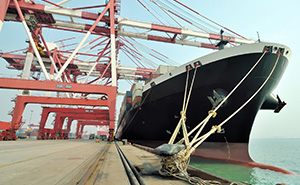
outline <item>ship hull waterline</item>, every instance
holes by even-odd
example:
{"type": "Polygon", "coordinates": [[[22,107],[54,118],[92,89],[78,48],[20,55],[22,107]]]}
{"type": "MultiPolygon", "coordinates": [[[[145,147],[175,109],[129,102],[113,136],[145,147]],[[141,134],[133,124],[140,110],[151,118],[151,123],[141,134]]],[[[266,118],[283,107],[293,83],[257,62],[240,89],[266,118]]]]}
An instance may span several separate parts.
{"type": "MultiPolygon", "coordinates": [[[[283,46],[282,47],[271,46],[269,50],[263,57],[259,63],[246,79],[217,112],[217,116],[209,121],[202,133],[207,133],[213,125],[218,125],[233,113],[255,93],[262,85],[270,73],[272,73],[268,81],[255,97],[239,112],[222,127],[223,132],[218,134],[214,134],[207,138],[205,142],[198,147],[193,155],[206,158],[223,160],[235,163],[240,163],[287,173],[286,171],[273,168],[254,162],[249,155],[248,148],[249,139],[253,123],[258,112],[267,97],[277,85],[288,63],[289,55],[288,57],[289,48],[283,46]],[[283,54],[277,62],[279,48],[283,54]],[[271,71],[275,66],[275,71],[271,71]]],[[[151,147],[156,147],[164,143],[168,142],[180,118],[180,112],[182,108],[187,72],[178,73],[171,71],[167,74],[168,78],[159,84],[159,79],[149,88],[144,90],[142,104],[129,110],[120,121],[116,136],[121,139],[125,138],[135,143],[151,147]]],[[[189,85],[193,75],[196,71],[196,75],[186,115],[187,119],[186,124],[189,131],[204,119],[212,108],[212,102],[207,98],[214,96],[213,91],[224,97],[235,87],[244,76],[255,64],[263,54],[264,49],[270,45],[261,43],[256,45],[258,45],[260,52],[251,52],[233,55],[211,62],[205,61],[205,58],[200,58],[184,65],[183,67],[191,66],[194,67],[189,73],[189,85]],[[198,67],[192,65],[196,62],[201,63],[198,67]]],[[[177,139],[182,138],[180,133],[177,139]]]]}

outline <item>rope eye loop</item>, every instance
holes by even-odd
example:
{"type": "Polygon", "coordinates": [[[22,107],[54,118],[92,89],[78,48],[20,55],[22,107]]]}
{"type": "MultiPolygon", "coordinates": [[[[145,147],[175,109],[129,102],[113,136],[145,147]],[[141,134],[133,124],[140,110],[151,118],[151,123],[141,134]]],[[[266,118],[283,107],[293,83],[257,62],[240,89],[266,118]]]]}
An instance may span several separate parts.
{"type": "Polygon", "coordinates": [[[215,118],[217,115],[217,114],[214,110],[211,110],[207,113],[212,114],[214,115],[211,117],[215,118]]]}
{"type": "Polygon", "coordinates": [[[212,129],[216,129],[217,133],[221,133],[222,129],[221,131],[221,126],[220,126],[214,125],[216,126],[212,126],[212,129]]]}

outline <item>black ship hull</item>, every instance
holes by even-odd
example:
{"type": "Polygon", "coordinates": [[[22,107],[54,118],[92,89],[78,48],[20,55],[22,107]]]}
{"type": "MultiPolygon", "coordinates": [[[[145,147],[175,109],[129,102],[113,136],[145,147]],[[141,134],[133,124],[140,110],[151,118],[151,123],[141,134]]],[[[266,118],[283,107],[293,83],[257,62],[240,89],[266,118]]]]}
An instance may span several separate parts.
{"type": "MultiPolygon", "coordinates": [[[[231,144],[232,149],[231,154],[232,160],[243,161],[251,161],[248,152],[248,145],[251,129],[257,113],[260,109],[278,83],[288,63],[290,55],[290,49],[285,46],[273,44],[259,43],[252,46],[239,46],[243,49],[227,49],[227,51],[219,51],[206,57],[202,57],[184,65],[163,75],[149,83],[144,89],[142,103],[138,106],[132,108],[121,118],[116,135],[117,138],[129,140],[152,147],[156,147],[160,144],[169,140],[180,118],[180,112],[182,107],[187,74],[185,69],[189,66],[193,68],[189,72],[189,84],[191,84],[192,75],[196,72],[196,76],[189,103],[186,116],[187,118],[186,123],[188,131],[192,129],[208,115],[208,111],[212,109],[213,103],[207,98],[215,96],[213,91],[217,92],[219,96],[225,97],[240,81],[259,59],[263,54],[264,49],[269,48],[259,63],[246,79],[217,112],[217,116],[211,119],[205,127],[202,133],[206,133],[211,129],[213,125],[218,125],[232,114],[254,94],[262,85],[272,71],[275,66],[275,69],[267,82],[255,97],[238,113],[222,126],[223,132],[211,135],[196,151],[196,155],[207,157],[216,156],[213,158],[228,159],[228,148],[231,144]],[[211,155],[214,150],[219,150],[215,154],[211,155]],[[280,55],[277,65],[276,62],[279,54],[280,55]]],[[[183,137],[180,134],[178,139],[183,137]]]]}

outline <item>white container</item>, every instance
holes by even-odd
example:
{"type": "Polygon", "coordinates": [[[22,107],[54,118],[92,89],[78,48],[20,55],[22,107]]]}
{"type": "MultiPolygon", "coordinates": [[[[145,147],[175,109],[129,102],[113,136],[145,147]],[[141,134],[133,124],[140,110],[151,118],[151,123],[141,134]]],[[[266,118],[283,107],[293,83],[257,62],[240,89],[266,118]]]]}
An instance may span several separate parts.
{"type": "Polygon", "coordinates": [[[132,98],[134,102],[135,97],[142,97],[143,89],[143,84],[141,83],[136,83],[132,93],[132,98]]]}
{"type": "Polygon", "coordinates": [[[177,67],[173,66],[170,66],[160,65],[157,69],[155,73],[156,74],[164,74],[174,69],[175,68],[177,67]]]}

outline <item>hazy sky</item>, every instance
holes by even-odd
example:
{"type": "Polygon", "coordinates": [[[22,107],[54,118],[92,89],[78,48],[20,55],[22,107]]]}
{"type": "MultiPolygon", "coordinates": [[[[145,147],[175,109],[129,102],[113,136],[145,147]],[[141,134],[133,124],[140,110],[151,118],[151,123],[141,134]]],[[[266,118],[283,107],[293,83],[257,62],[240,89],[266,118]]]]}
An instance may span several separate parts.
{"type": "MultiPolygon", "coordinates": [[[[292,50],[293,54],[292,58],[282,79],[278,86],[274,91],[274,94],[279,94],[282,100],[287,101],[287,106],[278,114],[273,113],[273,111],[260,111],[257,116],[252,130],[251,137],[261,138],[262,137],[300,137],[299,131],[300,129],[300,113],[299,109],[300,101],[300,88],[299,84],[300,74],[300,66],[299,59],[300,55],[299,42],[300,29],[299,22],[300,12],[299,14],[300,1],[294,0],[281,1],[277,0],[253,0],[249,1],[231,0],[226,1],[196,0],[182,1],[182,2],[217,22],[249,38],[257,40],[257,30],[262,41],[276,42],[289,46],[292,50]]],[[[27,47],[25,41],[27,37],[21,23],[5,22],[0,35],[0,49],[4,52],[6,52],[27,47]]],[[[184,63],[213,51],[210,50],[185,46],[175,46],[171,44],[167,44],[150,42],[144,42],[155,49],[165,54],[180,63],[184,63]]],[[[152,21],[151,15],[146,13],[144,9],[133,0],[123,0],[121,7],[121,16],[137,20],[147,21],[152,21]]],[[[10,121],[11,117],[6,114],[15,105],[9,100],[18,92],[15,90],[0,89],[0,99],[1,103],[0,110],[0,121],[10,121]]],[[[32,118],[32,122],[39,123],[41,111],[40,105],[28,105],[23,115],[23,119],[29,121],[31,109],[33,111],[32,118]]],[[[6,61],[0,58],[0,75],[7,74],[18,75],[21,71],[8,70],[6,61]]],[[[56,35],[49,31],[45,30],[43,32],[49,42],[57,40],[56,35]]],[[[121,63],[125,60],[120,57],[121,63]]]]}

